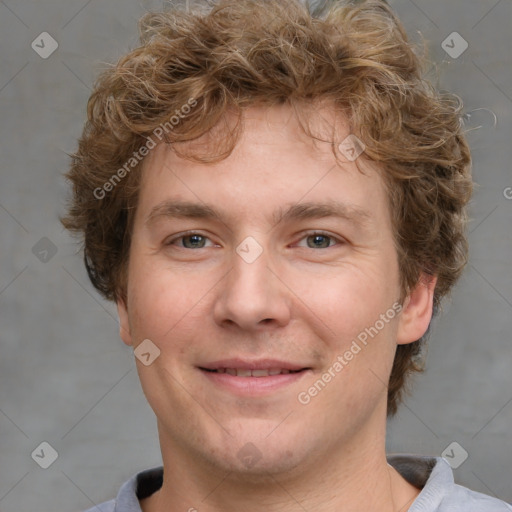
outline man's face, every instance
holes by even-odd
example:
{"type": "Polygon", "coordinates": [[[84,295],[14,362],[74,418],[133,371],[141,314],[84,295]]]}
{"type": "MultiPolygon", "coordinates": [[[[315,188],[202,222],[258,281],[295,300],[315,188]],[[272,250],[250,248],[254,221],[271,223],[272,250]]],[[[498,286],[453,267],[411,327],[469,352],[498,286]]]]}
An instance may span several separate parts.
{"type": "MultiPolygon", "coordinates": [[[[228,470],[251,472],[279,472],[311,464],[336,451],[347,455],[373,448],[371,439],[384,437],[387,385],[397,344],[418,339],[403,324],[403,315],[398,315],[399,275],[385,187],[379,172],[366,163],[364,175],[341,153],[342,165],[337,165],[329,143],[315,142],[301,132],[291,110],[285,107],[255,108],[247,109],[243,135],[232,154],[222,162],[206,165],[179,158],[162,144],[147,158],[134,225],[129,264],[127,306],[119,302],[122,338],[135,348],[148,338],[161,353],[149,366],[136,361],[143,389],[158,419],[162,450],[228,470]],[[181,216],[177,203],[194,203],[196,215],[207,207],[219,216],[181,216]],[[317,216],[311,204],[337,205],[339,216],[317,216]]],[[[350,132],[342,129],[336,137],[340,143],[350,132]]],[[[321,114],[330,120],[328,109],[321,114]]]]}

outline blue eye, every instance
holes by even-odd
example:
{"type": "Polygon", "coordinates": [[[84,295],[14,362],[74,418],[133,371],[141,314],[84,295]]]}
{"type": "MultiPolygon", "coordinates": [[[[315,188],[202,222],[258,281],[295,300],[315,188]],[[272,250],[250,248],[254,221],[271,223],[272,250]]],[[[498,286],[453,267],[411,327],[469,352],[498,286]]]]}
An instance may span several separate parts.
{"type": "Polygon", "coordinates": [[[323,249],[332,246],[330,243],[332,241],[336,241],[341,243],[341,240],[327,233],[321,232],[312,232],[305,235],[301,240],[307,240],[307,248],[316,248],[323,249]],[[309,241],[311,241],[312,245],[309,245],[309,241]]]}
{"type": "Polygon", "coordinates": [[[198,233],[191,232],[172,239],[164,244],[168,246],[176,245],[176,241],[182,241],[182,244],[179,245],[179,248],[190,249],[201,249],[205,247],[205,243],[208,238],[198,233]]]}
{"type": "MultiPolygon", "coordinates": [[[[175,245],[182,249],[202,249],[206,247],[206,242],[210,238],[195,232],[189,232],[174,238],[165,243],[166,246],[171,246],[175,245]]],[[[342,243],[342,240],[327,233],[317,231],[313,231],[303,236],[300,240],[306,240],[307,245],[306,248],[317,249],[325,249],[335,245],[335,242],[342,243]]]]}
{"type": "MultiPolygon", "coordinates": [[[[199,248],[205,247],[204,246],[204,245],[206,238],[200,235],[187,235],[189,236],[182,237],[183,241],[190,240],[192,247],[186,247],[189,248],[198,248],[198,244],[200,246],[199,248]]],[[[186,242],[184,245],[187,246],[186,242]]]]}

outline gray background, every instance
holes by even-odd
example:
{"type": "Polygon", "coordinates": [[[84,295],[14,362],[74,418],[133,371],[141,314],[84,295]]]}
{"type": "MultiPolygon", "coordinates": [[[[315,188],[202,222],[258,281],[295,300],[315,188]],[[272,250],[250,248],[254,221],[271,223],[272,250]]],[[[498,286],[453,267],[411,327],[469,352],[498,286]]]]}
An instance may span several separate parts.
{"type": "MultiPolygon", "coordinates": [[[[78,511],[115,496],[119,485],[135,472],[161,463],[154,417],[141,392],[131,351],[119,340],[115,305],[103,302],[89,284],[76,243],[61,227],[57,218],[63,211],[68,189],[62,177],[82,127],[92,82],[100,69],[137,44],[136,21],[144,11],[158,9],[162,2],[137,0],[0,0],[0,233],[0,511],[78,511]],[[58,451],[58,459],[47,469],[41,469],[30,455],[45,440],[58,451]],[[57,40],[59,47],[47,60],[40,57],[30,45],[45,30],[57,40]]],[[[512,155],[512,1],[487,0],[396,0],[391,3],[414,41],[423,33],[440,73],[440,86],[459,94],[464,101],[468,126],[483,126],[469,135],[473,156],[474,179],[479,185],[471,205],[470,263],[442,317],[434,323],[426,373],[416,379],[414,394],[389,424],[388,451],[439,455],[455,440],[469,453],[469,458],[454,472],[458,483],[512,502],[512,446],[510,428],[512,421],[512,271],[512,199],[510,162],[512,155]],[[470,44],[459,58],[451,58],[440,45],[455,30],[470,44]],[[497,115],[496,127],[490,110],[497,115]]]]}

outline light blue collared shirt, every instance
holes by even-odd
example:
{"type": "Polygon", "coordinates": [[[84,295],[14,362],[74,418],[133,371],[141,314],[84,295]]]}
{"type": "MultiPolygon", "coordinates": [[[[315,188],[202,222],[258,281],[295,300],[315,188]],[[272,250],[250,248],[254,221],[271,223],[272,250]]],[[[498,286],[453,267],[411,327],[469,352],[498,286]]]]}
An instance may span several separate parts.
{"type": "MultiPolygon", "coordinates": [[[[498,499],[473,491],[454,482],[453,472],[447,461],[441,457],[434,457],[407,455],[388,455],[387,460],[405,479],[418,488],[422,489],[420,493],[410,507],[408,512],[512,512],[512,506],[498,499]]],[[[149,496],[162,487],[163,477],[163,467],[158,467],[138,473],[123,484],[116,498],[92,508],[85,512],[142,512],[138,501],[149,496]]]]}

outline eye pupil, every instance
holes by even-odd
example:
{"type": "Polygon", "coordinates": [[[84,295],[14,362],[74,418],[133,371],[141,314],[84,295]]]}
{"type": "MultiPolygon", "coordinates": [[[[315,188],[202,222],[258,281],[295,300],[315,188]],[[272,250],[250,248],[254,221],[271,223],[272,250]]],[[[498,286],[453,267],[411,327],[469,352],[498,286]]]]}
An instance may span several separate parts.
{"type": "Polygon", "coordinates": [[[205,238],[200,235],[190,235],[182,238],[185,246],[187,247],[186,241],[191,239],[192,243],[192,247],[197,248],[197,244],[199,243],[199,246],[202,247],[201,243],[202,241],[204,245],[204,239],[205,238]]]}
{"type": "MultiPolygon", "coordinates": [[[[308,247],[318,249],[329,248],[332,236],[320,233],[314,233],[305,237],[308,247]]],[[[189,249],[199,249],[204,248],[207,237],[199,234],[190,234],[188,235],[184,235],[180,237],[182,247],[189,249]]]]}
{"type": "Polygon", "coordinates": [[[320,235],[316,234],[318,235],[313,235],[309,238],[313,238],[314,242],[312,243],[314,244],[313,246],[318,248],[319,247],[328,247],[329,245],[329,237],[325,235],[320,235]],[[327,243],[327,245],[324,243],[322,245],[322,238],[324,242],[328,242],[327,243]],[[318,241],[320,241],[320,245],[317,244],[318,241]]]}

